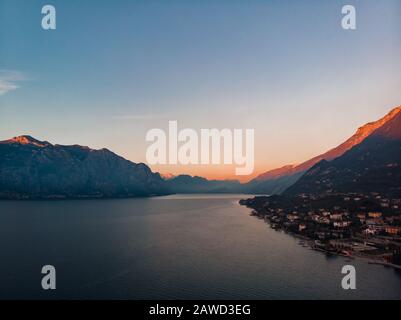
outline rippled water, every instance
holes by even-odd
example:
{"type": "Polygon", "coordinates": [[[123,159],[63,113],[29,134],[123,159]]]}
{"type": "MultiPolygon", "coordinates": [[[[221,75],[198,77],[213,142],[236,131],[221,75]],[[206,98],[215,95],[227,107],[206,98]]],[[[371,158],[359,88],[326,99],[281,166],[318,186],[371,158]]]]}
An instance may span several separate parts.
{"type": "Polygon", "coordinates": [[[296,239],[283,233],[272,230],[265,223],[249,215],[249,209],[238,205],[238,200],[244,195],[184,195],[154,198],[114,200],[0,202],[0,233],[1,253],[0,276],[0,298],[151,299],[343,299],[371,298],[401,299],[401,273],[385,267],[337,257],[329,257],[299,245],[296,239]],[[57,290],[48,292],[41,289],[41,267],[47,264],[55,265],[57,272],[57,290]],[[341,288],[341,267],[346,264],[355,265],[357,272],[357,290],[345,291],[341,288]]]}

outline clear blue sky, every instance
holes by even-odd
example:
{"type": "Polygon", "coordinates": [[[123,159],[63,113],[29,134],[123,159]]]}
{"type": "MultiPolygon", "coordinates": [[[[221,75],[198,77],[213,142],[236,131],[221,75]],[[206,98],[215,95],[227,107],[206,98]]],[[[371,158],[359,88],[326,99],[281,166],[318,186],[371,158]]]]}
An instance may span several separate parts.
{"type": "MultiPolygon", "coordinates": [[[[97,148],[106,147],[131,160],[145,162],[146,131],[154,127],[167,128],[168,120],[178,120],[181,127],[204,128],[254,128],[256,143],[256,172],[282,165],[303,161],[336,145],[352,134],[358,126],[381,117],[393,107],[401,104],[401,2],[397,0],[366,0],[362,1],[310,0],[301,1],[235,0],[94,1],[84,0],[45,1],[0,0],[0,141],[22,133],[60,144],[82,144],[97,148]],[[352,3],[357,8],[357,31],[346,31],[341,28],[341,6],[352,3]],[[41,27],[41,7],[52,3],[57,9],[57,30],[44,32],[41,27]]],[[[197,173],[197,168],[161,168],[154,168],[163,172],[182,172],[197,173]]]]}

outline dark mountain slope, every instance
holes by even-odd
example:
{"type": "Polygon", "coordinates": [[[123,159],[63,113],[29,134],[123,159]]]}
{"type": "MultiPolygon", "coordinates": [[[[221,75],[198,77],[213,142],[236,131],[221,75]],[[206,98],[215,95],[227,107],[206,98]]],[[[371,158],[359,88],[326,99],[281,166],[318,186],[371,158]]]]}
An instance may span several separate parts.
{"type": "Polygon", "coordinates": [[[136,164],[121,157],[106,149],[95,150],[77,145],[67,146],[55,145],[37,140],[29,136],[22,136],[0,142],[0,198],[69,198],[92,197],[121,197],[144,196],[167,193],[165,183],[158,174],[153,173],[145,164],[136,164]]]}
{"type": "Polygon", "coordinates": [[[322,161],[313,167],[297,182],[285,191],[285,194],[290,195],[305,193],[317,194],[339,192],[378,192],[391,195],[397,194],[401,194],[401,114],[399,114],[373,132],[370,136],[361,143],[357,145],[340,157],[332,161],[322,161]]]}
{"type": "MultiPolygon", "coordinates": [[[[330,161],[341,156],[350,149],[364,141],[367,138],[375,131],[389,123],[390,124],[398,118],[401,112],[401,106],[400,106],[390,111],[386,116],[376,121],[368,123],[358,129],[354,135],[338,146],[330,150],[323,154],[317,156],[298,165],[294,165],[286,166],[282,168],[269,171],[259,176],[250,182],[248,184],[249,192],[263,192],[271,194],[277,194],[282,192],[296,182],[308,170],[321,161],[324,160],[330,161]]],[[[401,130],[399,129],[394,129],[394,126],[390,126],[395,130],[401,130]]]]}

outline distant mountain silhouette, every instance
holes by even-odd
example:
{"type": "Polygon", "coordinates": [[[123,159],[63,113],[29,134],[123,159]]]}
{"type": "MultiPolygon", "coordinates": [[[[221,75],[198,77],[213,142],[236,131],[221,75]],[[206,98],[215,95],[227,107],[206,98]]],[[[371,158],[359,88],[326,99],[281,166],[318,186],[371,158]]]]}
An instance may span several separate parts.
{"type": "Polygon", "coordinates": [[[24,198],[32,199],[43,198],[130,197],[156,195],[168,193],[165,183],[158,173],[154,173],[144,163],[136,164],[121,157],[106,149],[96,150],[77,145],[65,146],[52,144],[46,141],[40,141],[29,136],[20,136],[12,139],[0,142],[0,198],[11,198],[15,199],[24,198]]]}
{"type": "Polygon", "coordinates": [[[163,173],[165,174],[160,173],[161,177],[165,180],[170,180],[176,177],[176,176],[170,173],[163,173]]]}
{"type": "Polygon", "coordinates": [[[317,156],[298,165],[291,165],[269,171],[260,175],[256,178],[248,183],[248,192],[255,192],[271,194],[277,194],[281,193],[295,183],[298,179],[302,177],[305,172],[316,164],[323,160],[329,161],[341,156],[350,149],[364,141],[368,137],[379,128],[383,127],[386,123],[390,123],[401,113],[401,106],[399,106],[377,121],[369,123],[359,128],[355,134],[345,141],[345,142],[323,154],[317,156]]]}
{"type": "Polygon", "coordinates": [[[398,112],[370,134],[364,141],[356,145],[341,156],[331,161],[323,160],[308,170],[302,178],[286,190],[284,194],[291,195],[303,193],[322,194],[337,192],[360,192],[364,193],[371,192],[378,192],[390,195],[401,195],[401,111],[399,106],[398,112]]]}
{"type": "Polygon", "coordinates": [[[185,175],[179,175],[166,181],[168,188],[171,192],[178,193],[239,193],[243,192],[244,186],[239,181],[235,180],[209,180],[202,177],[185,175]]]}
{"type": "Polygon", "coordinates": [[[291,165],[266,172],[248,183],[243,184],[235,180],[208,180],[201,177],[185,175],[167,175],[163,177],[158,173],[153,173],[149,167],[142,163],[136,164],[121,157],[106,149],[96,150],[78,145],[64,146],[38,140],[29,136],[21,136],[0,142],[0,198],[15,199],[128,197],[158,195],[174,193],[242,193],[275,194],[285,193],[290,195],[302,193],[353,192],[364,191],[386,191],[395,193],[399,191],[401,160],[401,105],[381,119],[363,126],[350,138],[340,145],[299,165],[291,165]]]}

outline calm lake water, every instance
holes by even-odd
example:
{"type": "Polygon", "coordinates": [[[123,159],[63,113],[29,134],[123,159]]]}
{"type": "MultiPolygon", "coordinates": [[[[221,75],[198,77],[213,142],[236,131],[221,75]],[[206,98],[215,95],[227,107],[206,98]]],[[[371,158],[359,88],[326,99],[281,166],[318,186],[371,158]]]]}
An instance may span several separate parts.
{"type": "Polygon", "coordinates": [[[339,257],[329,257],[299,245],[296,239],[286,234],[272,230],[264,222],[248,215],[250,210],[237,204],[238,200],[247,197],[242,195],[193,195],[174,196],[144,199],[61,201],[30,201],[24,202],[0,201],[0,234],[1,252],[0,275],[0,299],[16,298],[117,299],[359,299],[401,299],[401,273],[385,267],[339,257]],[[57,272],[57,290],[48,292],[41,289],[41,267],[47,264],[55,265],[57,272]],[[346,264],[355,265],[357,272],[357,290],[345,291],[341,288],[341,267],[346,264]]]}

